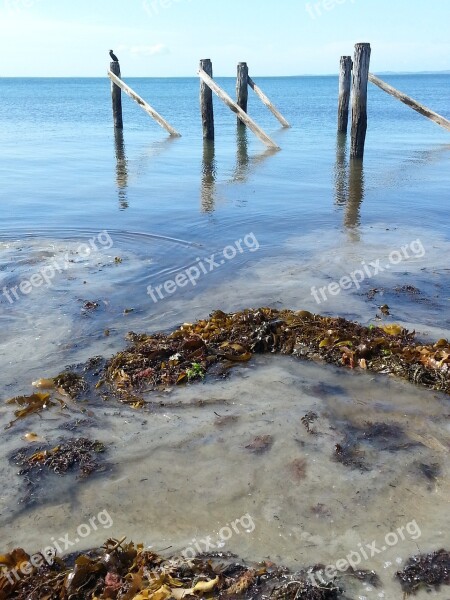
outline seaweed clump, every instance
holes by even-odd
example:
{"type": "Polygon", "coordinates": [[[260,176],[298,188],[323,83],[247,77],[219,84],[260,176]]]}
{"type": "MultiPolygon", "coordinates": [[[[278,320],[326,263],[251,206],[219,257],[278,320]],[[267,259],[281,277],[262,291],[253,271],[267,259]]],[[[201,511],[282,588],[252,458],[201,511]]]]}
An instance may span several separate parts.
{"type": "Polygon", "coordinates": [[[74,372],[66,371],[56,376],[53,380],[56,387],[62,389],[66,393],[72,398],[76,398],[81,393],[86,390],[87,386],[80,375],[74,372]]]}
{"type": "Polygon", "coordinates": [[[443,549],[427,554],[423,554],[415,556],[409,559],[404,569],[396,573],[396,576],[400,581],[403,591],[408,594],[415,594],[419,589],[424,588],[430,592],[432,587],[437,588],[441,585],[450,585],[450,552],[443,549]]]}
{"type": "Polygon", "coordinates": [[[21,467],[18,475],[25,475],[29,476],[32,472],[50,471],[62,476],[69,471],[78,470],[80,478],[85,478],[100,469],[100,464],[95,455],[105,452],[105,448],[104,444],[96,440],[92,441],[85,438],[75,438],[67,440],[55,447],[48,446],[35,449],[30,451],[29,447],[22,448],[13,455],[11,459],[15,464],[21,467]]]}
{"type": "Polygon", "coordinates": [[[38,567],[30,565],[25,576],[17,566],[31,559],[21,548],[5,555],[0,555],[0,565],[4,565],[4,572],[0,574],[0,600],[12,599],[19,600],[39,600],[43,598],[63,600],[105,599],[126,600],[181,600],[186,597],[231,598],[271,598],[275,600],[301,598],[305,600],[337,600],[340,596],[340,590],[332,582],[317,587],[307,578],[306,573],[292,575],[286,570],[267,562],[249,566],[232,561],[232,556],[221,552],[217,557],[205,554],[192,559],[176,558],[166,559],[140,545],[109,539],[102,548],[64,560],[57,558],[51,563],[47,562],[38,567]]]}
{"type": "Polygon", "coordinates": [[[229,314],[219,311],[212,312],[209,319],[184,324],[170,334],[158,333],[153,335],[129,334],[133,345],[116,355],[106,365],[106,380],[113,391],[121,395],[124,401],[132,389],[160,389],[191,381],[194,370],[199,374],[198,380],[216,363],[237,364],[249,361],[255,353],[280,353],[310,360],[322,360],[336,365],[395,375],[424,386],[450,394],[450,342],[443,339],[431,345],[424,345],[415,340],[415,333],[394,324],[366,327],[345,319],[315,315],[307,311],[278,310],[270,308],[259,308],[229,314]]]}

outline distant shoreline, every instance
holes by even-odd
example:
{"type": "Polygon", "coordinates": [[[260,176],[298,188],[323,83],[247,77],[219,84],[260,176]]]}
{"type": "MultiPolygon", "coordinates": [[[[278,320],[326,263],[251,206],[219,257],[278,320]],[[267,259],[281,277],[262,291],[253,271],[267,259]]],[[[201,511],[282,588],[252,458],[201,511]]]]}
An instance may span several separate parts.
{"type": "MultiPolygon", "coordinates": [[[[432,71],[408,72],[380,71],[373,71],[374,75],[385,76],[421,76],[444,75],[450,75],[450,70],[432,71]]],[[[67,76],[8,76],[0,75],[0,79],[62,79],[105,79],[101,76],[85,76],[81,75],[67,76]]],[[[309,78],[338,77],[338,73],[334,74],[316,74],[286,75],[282,76],[276,75],[255,75],[255,78],[272,78],[277,79],[300,78],[309,78]]],[[[197,79],[196,75],[188,76],[140,76],[128,75],[127,79],[197,79]]],[[[235,79],[235,76],[217,76],[216,79],[235,79]]]]}

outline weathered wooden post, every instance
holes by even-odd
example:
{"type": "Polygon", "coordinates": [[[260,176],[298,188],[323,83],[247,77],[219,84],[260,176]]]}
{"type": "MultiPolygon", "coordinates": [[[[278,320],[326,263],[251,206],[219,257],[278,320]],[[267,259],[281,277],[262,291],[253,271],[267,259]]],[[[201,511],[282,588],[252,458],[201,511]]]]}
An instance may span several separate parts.
{"type": "MultiPolygon", "coordinates": [[[[237,67],[237,75],[236,90],[237,104],[243,111],[247,113],[248,101],[248,67],[246,62],[240,62],[237,67]]],[[[239,126],[245,126],[238,116],[237,120],[239,126]]]]}
{"type": "MultiPolygon", "coordinates": [[[[123,129],[122,105],[121,90],[114,82],[111,82],[112,108],[113,111],[114,127],[119,129],[123,129]]],[[[110,66],[110,71],[118,77],[121,78],[120,65],[118,61],[111,61],[110,66]]]]}
{"type": "Polygon", "coordinates": [[[342,56],[340,60],[339,91],[338,114],[338,132],[342,133],[346,133],[348,128],[349,106],[351,87],[351,78],[353,62],[351,56],[342,56]]]}
{"type": "Polygon", "coordinates": [[[352,112],[351,147],[350,154],[352,158],[363,158],[365,141],[367,128],[367,91],[371,49],[370,44],[366,43],[359,43],[355,45],[355,50],[353,66],[352,112]]]}
{"type": "MultiPolygon", "coordinates": [[[[203,133],[203,139],[214,140],[214,123],[213,100],[213,96],[212,91],[208,85],[201,79],[200,86],[200,100],[202,121],[203,133]]],[[[212,78],[213,74],[212,63],[210,59],[202,59],[200,62],[200,69],[204,71],[212,78]]]]}

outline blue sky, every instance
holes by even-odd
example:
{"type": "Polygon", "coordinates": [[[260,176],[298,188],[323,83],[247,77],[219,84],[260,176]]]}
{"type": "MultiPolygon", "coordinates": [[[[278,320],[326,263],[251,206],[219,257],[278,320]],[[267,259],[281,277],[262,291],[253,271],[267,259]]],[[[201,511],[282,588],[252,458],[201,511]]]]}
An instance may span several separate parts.
{"type": "Polygon", "coordinates": [[[449,38],[450,0],[322,0],[129,0],[0,0],[0,76],[103,76],[109,63],[108,50],[112,47],[120,57],[123,76],[194,76],[200,58],[212,58],[216,75],[234,75],[237,62],[248,61],[252,75],[267,75],[331,74],[337,71],[340,55],[351,54],[355,42],[370,42],[372,46],[371,71],[413,71],[450,69],[450,43],[449,38]]]}

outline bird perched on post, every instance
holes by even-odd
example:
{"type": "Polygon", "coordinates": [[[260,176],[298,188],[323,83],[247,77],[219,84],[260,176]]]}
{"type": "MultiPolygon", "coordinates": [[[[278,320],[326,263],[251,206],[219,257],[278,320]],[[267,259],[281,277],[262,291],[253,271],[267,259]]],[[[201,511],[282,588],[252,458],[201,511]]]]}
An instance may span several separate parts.
{"type": "Polygon", "coordinates": [[[111,58],[114,62],[119,62],[119,60],[115,54],[114,54],[113,50],[109,50],[109,54],[111,58]]]}

